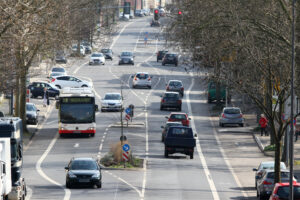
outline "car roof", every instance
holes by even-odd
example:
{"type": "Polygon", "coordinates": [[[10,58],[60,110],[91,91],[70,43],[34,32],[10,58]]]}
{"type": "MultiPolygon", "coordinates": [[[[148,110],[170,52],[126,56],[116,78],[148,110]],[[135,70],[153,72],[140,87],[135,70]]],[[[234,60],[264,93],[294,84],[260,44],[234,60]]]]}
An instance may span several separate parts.
{"type": "Polygon", "coordinates": [[[115,94],[122,95],[119,93],[105,93],[105,95],[108,95],[115,94]]]}
{"type": "Polygon", "coordinates": [[[179,96],[179,92],[165,91],[164,94],[178,94],[179,96]]]}
{"type": "Polygon", "coordinates": [[[242,110],[238,107],[225,107],[223,108],[224,110],[229,109],[237,109],[242,110]]]}
{"type": "Polygon", "coordinates": [[[84,161],[85,160],[96,161],[94,158],[90,157],[78,157],[76,158],[71,159],[74,160],[80,160],[84,161]]]}
{"type": "Polygon", "coordinates": [[[182,81],[180,80],[169,80],[169,84],[171,82],[181,82],[182,84],[182,81]]]}
{"type": "MultiPolygon", "coordinates": [[[[275,172],[275,169],[271,168],[273,169],[265,169],[265,171],[266,173],[275,172]]],[[[281,169],[281,172],[289,172],[289,170],[287,169],[281,169]]]]}
{"type": "Polygon", "coordinates": [[[138,72],[135,74],[150,74],[147,72],[138,72]]]}
{"type": "Polygon", "coordinates": [[[179,112],[171,112],[170,115],[177,114],[182,114],[187,115],[187,113],[179,112]]]}

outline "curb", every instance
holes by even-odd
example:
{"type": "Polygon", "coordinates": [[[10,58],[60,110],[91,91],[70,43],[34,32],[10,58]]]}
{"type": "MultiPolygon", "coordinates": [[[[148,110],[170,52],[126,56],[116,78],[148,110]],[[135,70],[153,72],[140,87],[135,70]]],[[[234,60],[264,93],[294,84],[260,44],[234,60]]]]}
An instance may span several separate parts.
{"type": "Polygon", "coordinates": [[[270,151],[264,151],[264,146],[261,141],[255,134],[254,131],[252,134],[254,139],[258,146],[258,147],[262,153],[266,156],[270,157],[274,157],[274,153],[276,152],[270,151]]]}

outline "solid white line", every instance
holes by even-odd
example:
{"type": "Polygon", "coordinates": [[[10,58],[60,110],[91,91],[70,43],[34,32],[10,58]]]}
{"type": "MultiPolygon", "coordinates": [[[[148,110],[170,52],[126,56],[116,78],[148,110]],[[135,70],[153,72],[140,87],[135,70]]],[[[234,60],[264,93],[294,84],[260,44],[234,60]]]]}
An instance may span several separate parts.
{"type": "Polygon", "coordinates": [[[116,190],[115,191],[114,200],[118,199],[117,198],[118,189],[119,185],[119,182],[117,182],[116,190]]]}
{"type": "Polygon", "coordinates": [[[42,164],[44,160],[50,152],[53,147],[55,144],[59,136],[57,133],[54,137],[46,150],[40,158],[36,164],[36,170],[40,175],[42,177],[49,182],[60,187],[65,190],[65,195],[63,200],[69,200],[71,195],[71,191],[69,189],[63,188],[65,187],[61,184],[55,181],[46,175],[43,171],[41,167],[41,163],[42,164]]]}
{"type": "Polygon", "coordinates": [[[74,70],[73,74],[77,74],[77,73],[81,67],[89,63],[87,62],[84,63],[79,66],[74,70]]]}
{"type": "MultiPolygon", "coordinates": [[[[213,121],[212,117],[210,117],[210,122],[213,128],[213,132],[217,142],[218,146],[226,164],[232,175],[233,176],[236,183],[241,190],[241,192],[244,197],[248,197],[248,194],[243,190],[242,189],[242,185],[232,167],[227,156],[226,155],[226,154],[222,146],[220,141],[215,127],[213,121]]],[[[238,144],[237,145],[238,147],[238,144]]]]}
{"type": "MultiPolygon", "coordinates": [[[[213,197],[214,200],[220,200],[219,196],[217,191],[213,180],[207,165],[204,155],[203,155],[199,140],[197,138],[196,140],[196,148],[198,152],[199,157],[202,164],[203,168],[211,190],[213,197]]],[[[190,91],[191,91],[194,84],[194,81],[193,74],[190,74],[191,78],[192,78],[192,82],[189,87],[187,93],[186,98],[189,114],[189,116],[193,116],[190,100],[190,91]]],[[[191,126],[195,133],[197,133],[197,131],[194,120],[191,120],[191,126]]]]}
{"type": "Polygon", "coordinates": [[[30,200],[32,196],[33,191],[32,190],[31,188],[26,185],[27,193],[27,194],[25,198],[25,200],[30,200]]]}

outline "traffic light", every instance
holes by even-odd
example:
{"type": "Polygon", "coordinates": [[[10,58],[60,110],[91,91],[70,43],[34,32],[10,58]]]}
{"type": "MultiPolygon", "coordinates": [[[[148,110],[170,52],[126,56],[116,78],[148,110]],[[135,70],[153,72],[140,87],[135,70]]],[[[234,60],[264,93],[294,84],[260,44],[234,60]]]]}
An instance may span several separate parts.
{"type": "Polygon", "coordinates": [[[156,9],[154,11],[154,20],[159,20],[160,15],[159,17],[159,11],[160,10],[156,9]]]}
{"type": "Polygon", "coordinates": [[[182,15],[182,11],[179,10],[178,13],[178,15],[182,15]]]}

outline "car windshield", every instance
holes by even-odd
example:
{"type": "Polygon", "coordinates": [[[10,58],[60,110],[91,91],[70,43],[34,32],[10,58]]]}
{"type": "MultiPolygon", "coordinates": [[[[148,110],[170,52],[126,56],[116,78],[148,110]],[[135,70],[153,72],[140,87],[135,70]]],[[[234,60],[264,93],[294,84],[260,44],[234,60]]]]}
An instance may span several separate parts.
{"type": "MultiPolygon", "coordinates": [[[[281,172],[281,178],[289,178],[289,172],[281,172]]],[[[267,174],[267,178],[271,179],[275,179],[274,178],[275,173],[274,172],[270,172],[267,174]]]]}
{"type": "Polygon", "coordinates": [[[182,114],[173,114],[173,116],[172,114],[170,118],[173,119],[181,119],[186,120],[186,115],[182,114]]]}
{"type": "Polygon", "coordinates": [[[63,68],[54,68],[53,67],[52,72],[65,72],[65,69],[63,68]]]}
{"type": "Polygon", "coordinates": [[[95,109],[93,104],[64,104],[62,103],[60,107],[60,121],[63,123],[91,123],[95,121],[95,118],[94,113],[95,109]]]}
{"type": "Polygon", "coordinates": [[[136,77],[140,79],[146,79],[150,76],[148,74],[140,73],[141,74],[137,74],[136,77]]]}
{"type": "MultiPolygon", "coordinates": [[[[281,186],[278,188],[277,195],[278,195],[280,199],[286,200],[290,199],[288,198],[289,196],[289,186],[281,186]]],[[[294,186],[294,197],[295,199],[299,199],[300,197],[300,187],[298,186],[294,186]]]]}
{"type": "Polygon", "coordinates": [[[233,109],[225,109],[224,112],[226,114],[240,114],[240,112],[241,114],[240,109],[236,109],[232,108],[233,109]]]}
{"type": "Polygon", "coordinates": [[[103,54],[99,54],[101,53],[97,54],[92,54],[91,57],[103,57],[103,54]]]}
{"type": "Polygon", "coordinates": [[[106,94],[104,99],[107,100],[121,100],[121,95],[119,94],[106,94]]]}
{"type": "Polygon", "coordinates": [[[173,81],[169,83],[169,86],[180,87],[182,86],[182,83],[178,81],[173,81]]]}
{"type": "Polygon", "coordinates": [[[177,55],[175,54],[166,54],[167,57],[175,57],[177,55]]]}
{"type": "MultiPolygon", "coordinates": [[[[274,169],[274,162],[269,162],[271,163],[263,163],[260,168],[261,169],[274,169]]],[[[286,167],[284,163],[282,162],[281,161],[280,168],[282,169],[286,169],[286,167]]]]}
{"type": "Polygon", "coordinates": [[[169,98],[178,98],[179,94],[175,93],[165,93],[164,97],[169,98]]]}
{"type": "Polygon", "coordinates": [[[89,160],[76,160],[72,161],[72,162],[70,166],[70,170],[97,170],[98,168],[98,167],[95,161],[89,160]]]}
{"type": "Polygon", "coordinates": [[[29,111],[35,111],[36,109],[33,105],[29,104],[26,104],[26,110],[29,111]]]}
{"type": "Polygon", "coordinates": [[[58,76],[63,75],[63,73],[55,72],[56,73],[51,73],[52,78],[54,76],[58,76]]]}
{"type": "Polygon", "coordinates": [[[109,53],[111,51],[108,49],[102,49],[101,52],[104,53],[109,53]]]}
{"type": "Polygon", "coordinates": [[[130,52],[122,52],[121,56],[132,56],[132,53],[130,52]]]}

